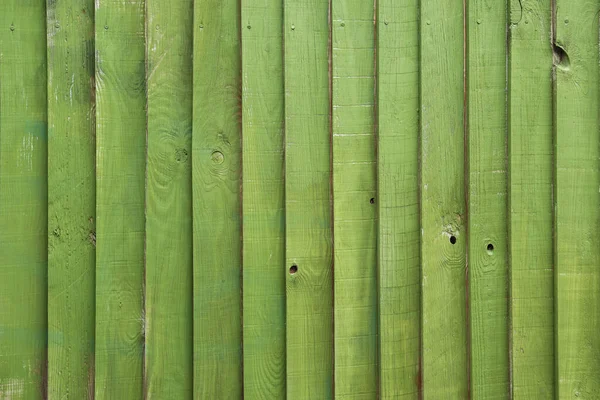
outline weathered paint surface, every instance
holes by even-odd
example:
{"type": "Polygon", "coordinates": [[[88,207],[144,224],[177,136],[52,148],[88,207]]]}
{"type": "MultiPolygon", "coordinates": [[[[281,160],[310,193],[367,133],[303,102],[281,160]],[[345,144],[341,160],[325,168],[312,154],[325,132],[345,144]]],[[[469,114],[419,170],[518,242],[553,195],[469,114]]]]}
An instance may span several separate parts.
{"type": "Polygon", "coordinates": [[[366,399],[600,399],[600,134],[599,1],[575,0],[446,1],[264,0],[4,1],[0,2],[0,399],[366,399]]]}

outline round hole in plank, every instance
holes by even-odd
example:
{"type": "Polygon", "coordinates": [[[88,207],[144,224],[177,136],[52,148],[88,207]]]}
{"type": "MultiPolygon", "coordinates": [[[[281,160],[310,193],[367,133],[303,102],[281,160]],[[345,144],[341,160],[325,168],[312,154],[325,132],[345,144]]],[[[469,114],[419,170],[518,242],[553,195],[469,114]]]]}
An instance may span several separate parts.
{"type": "Polygon", "coordinates": [[[491,243],[490,242],[487,246],[487,251],[491,253],[491,251],[492,253],[494,249],[494,245],[491,243]]]}
{"type": "Polygon", "coordinates": [[[375,198],[371,198],[370,200],[370,204],[375,204],[375,198]]]}
{"type": "Polygon", "coordinates": [[[290,275],[292,275],[296,274],[298,270],[298,266],[295,264],[294,264],[290,267],[289,271],[290,275]]]}
{"type": "Polygon", "coordinates": [[[454,245],[455,244],[457,240],[455,236],[453,234],[450,238],[450,243],[454,245]]]}

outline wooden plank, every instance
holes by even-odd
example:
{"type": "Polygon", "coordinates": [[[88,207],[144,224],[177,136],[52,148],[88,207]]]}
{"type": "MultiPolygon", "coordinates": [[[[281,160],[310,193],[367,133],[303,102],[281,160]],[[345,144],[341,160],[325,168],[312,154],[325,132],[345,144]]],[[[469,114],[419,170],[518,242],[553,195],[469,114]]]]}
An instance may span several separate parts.
{"type": "Polygon", "coordinates": [[[421,7],[421,156],[421,230],[422,294],[422,337],[423,393],[424,399],[463,399],[468,397],[467,355],[466,270],[466,227],[464,123],[463,32],[463,0],[453,0],[445,2],[422,2],[421,7]]]}
{"type": "Polygon", "coordinates": [[[378,137],[378,194],[379,288],[379,328],[380,399],[419,399],[420,333],[421,316],[420,275],[419,167],[419,27],[418,22],[419,4],[417,0],[402,2],[394,0],[379,0],[378,5],[377,25],[378,137]]]}
{"type": "Polygon", "coordinates": [[[45,7],[43,2],[6,0],[0,3],[0,115],[0,399],[41,399],[45,397],[46,371],[46,337],[47,319],[46,315],[47,221],[47,183],[46,178],[47,148],[46,67],[46,52],[45,7]]]}
{"type": "Polygon", "coordinates": [[[377,284],[376,177],[374,119],[374,3],[357,0],[335,0],[331,2],[332,12],[332,117],[334,233],[335,264],[342,267],[334,278],[334,343],[335,397],[342,399],[375,399],[377,394],[377,284]]]}
{"type": "Polygon", "coordinates": [[[282,50],[283,46],[283,3],[279,0],[243,0],[241,10],[242,30],[242,82],[243,182],[243,333],[244,399],[284,399],[286,394],[285,379],[285,272],[282,268],[285,264],[284,159],[283,155],[284,95],[282,50]]]}
{"type": "Polygon", "coordinates": [[[194,299],[194,398],[237,399],[242,398],[242,352],[241,279],[241,170],[240,89],[239,0],[195,1],[194,16],[194,54],[193,155],[194,299]]]}
{"type": "Polygon", "coordinates": [[[600,397],[600,337],[597,333],[600,329],[600,253],[597,246],[600,238],[600,137],[598,133],[600,98],[598,52],[598,2],[581,0],[555,0],[554,39],[555,84],[554,91],[556,164],[555,168],[555,251],[556,273],[555,277],[557,386],[557,398],[574,397],[592,399],[600,397]]]}
{"type": "Polygon", "coordinates": [[[331,212],[331,169],[329,71],[329,3],[318,0],[284,0],[284,15],[285,117],[285,130],[286,256],[286,298],[287,398],[291,400],[316,399],[331,399],[333,395],[333,247],[331,212]]]}
{"type": "Polygon", "coordinates": [[[68,398],[79,399],[92,398],[94,394],[95,271],[95,110],[94,53],[94,2],[90,0],[67,1],[49,1],[47,5],[48,105],[48,349],[48,394],[50,398],[68,398]]]}
{"type": "Polygon", "coordinates": [[[192,197],[191,174],[192,94],[192,58],[193,0],[188,0],[146,0],[147,69],[147,151],[146,233],[145,356],[145,398],[163,398],[192,399],[193,344],[192,319],[193,315],[192,294],[192,197]]]}
{"type": "Polygon", "coordinates": [[[96,64],[97,104],[96,113],[97,157],[96,176],[97,198],[96,210],[97,220],[96,284],[95,399],[141,399],[143,386],[143,293],[144,271],[146,129],[145,36],[144,0],[121,2],[111,0],[97,0],[95,14],[96,36],[96,64]]]}
{"type": "Polygon", "coordinates": [[[467,51],[468,165],[468,264],[471,376],[471,395],[473,399],[507,399],[509,391],[508,318],[507,192],[506,150],[507,146],[506,101],[506,31],[507,4],[502,1],[486,2],[471,0],[467,2],[467,51]]]}
{"type": "Polygon", "coordinates": [[[552,87],[551,80],[552,51],[548,43],[551,20],[551,1],[513,0],[510,8],[509,71],[509,192],[509,227],[510,231],[509,250],[511,263],[510,274],[511,343],[510,347],[512,374],[512,395],[515,400],[555,398],[554,389],[554,341],[553,213],[552,207],[553,185],[552,87]]]}

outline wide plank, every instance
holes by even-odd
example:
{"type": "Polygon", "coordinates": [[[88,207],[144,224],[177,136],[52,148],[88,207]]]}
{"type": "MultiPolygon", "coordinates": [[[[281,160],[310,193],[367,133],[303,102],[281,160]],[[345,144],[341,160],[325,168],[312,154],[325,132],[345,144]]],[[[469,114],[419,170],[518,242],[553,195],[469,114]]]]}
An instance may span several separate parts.
{"type": "Polygon", "coordinates": [[[511,316],[510,327],[511,383],[513,400],[555,399],[554,351],[554,277],[553,236],[553,175],[554,166],[552,92],[552,50],[548,43],[551,25],[551,0],[512,0],[510,11],[508,70],[509,68],[508,111],[509,148],[508,153],[509,183],[509,200],[510,310],[511,316]]]}
{"type": "Polygon", "coordinates": [[[332,14],[332,141],[333,173],[334,233],[335,265],[339,267],[334,280],[334,343],[335,397],[339,399],[375,399],[377,394],[377,255],[376,156],[374,98],[374,68],[375,64],[374,43],[374,3],[360,0],[332,0],[332,14]]]}
{"type": "Polygon", "coordinates": [[[598,46],[598,12],[600,5],[598,1],[576,0],[556,0],[554,12],[554,52],[555,168],[555,293],[556,365],[557,399],[573,398],[590,399],[600,398],[600,315],[600,252],[598,248],[600,236],[600,137],[598,130],[600,123],[600,74],[598,46]]]}
{"type": "Polygon", "coordinates": [[[193,90],[192,188],[193,192],[194,282],[194,398],[211,399],[242,399],[242,351],[241,274],[242,255],[241,218],[241,180],[240,77],[239,0],[196,0],[194,9],[193,90]]]}
{"type": "Polygon", "coordinates": [[[421,107],[421,130],[420,145],[421,181],[420,186],[421,208],[422,333],[423,399],[465,399],[468,395],[467,284],[467,262],[466,257],[467,235],[467,215],[465,187],[464,90],[464,16],[462,0],[453,0],[444,2],[426,1],[421,3],[420,25],[421,45],[421,80],[420,85],[421,107]]]}
{"type": "Polygon", "coordinates": [[[285,301],[285,218],[283,130],[284,121],[283,40],[283,3],[279,0],[243,0],[241,9],[242,27],[242,77],[243,191],[243,329],[244,400],[284,399],[286,394],[285,301]]]}
{"type": "Polygon", "coordinates": [[[143,390],[143,306],[145,213],[146,118],[145,49],[145,5],[143,0],[124,2],[109,0],[97,0],[95,14],[96,36],[96,189],[96,239],[96,327],[95,350],[95,399],[122,399],[141,400],[143,390]]]}
{"type": "Polygon", "coordinates": [[[95,171],[95,85],[94,0],[76,0],[71,2],[47,1],[48,110],[48,397],[55,398],[87,399],[94,397],[95,269],[96,224],[95,171]]]}
{"type": "Polygon", "coordinates": [[[318,0],[284,0],[284,29],[285,107],[285,174],[286,264],[283,268],[287,274],[286,287],[286,344],[287,400],[318,399],[331,399],[333,394],[333,252],[331,190],[330,74],[329,69],[329,3],[318,0]]]}

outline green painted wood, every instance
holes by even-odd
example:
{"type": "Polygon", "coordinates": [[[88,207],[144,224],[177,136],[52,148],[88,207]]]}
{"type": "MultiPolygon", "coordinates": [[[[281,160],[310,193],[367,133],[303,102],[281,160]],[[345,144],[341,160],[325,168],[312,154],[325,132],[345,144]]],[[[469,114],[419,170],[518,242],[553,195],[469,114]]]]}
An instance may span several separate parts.
{"type": "Polygon", "coordinates": [[[335,397],[341,399],[375,399],[377,395],[377,246],[376,167],[374,117],[374,13],[373,3],[357,0],[333,0],[332,5],[332,117],[334,233],[335,263],[339,268],[334,277],[334,343],[335,397]]]}
{"type": "Polygon", "coordinates": [[[556,271],[555,280],[556,365],[557,399],[573,398],[592,399],[600,398],[600,337],[597,333],[600,329],[600,253],[597,246],[600,239],[600,135],[598,135],[600,98],[598,52],[598,1],[556,0],[555,5],[554,35],[555,89],[554,95],[556,156],[555,161],[555,251],[556,271]]]}
{"type": "Polygon", "coordinates": [[[241,169],[240,89],[239,0],[195,1],[194,16],[194,67],[193,144],[194,283],[194,398],[219,399],[234,399],[242,397],[242,365],[241,260],[242,252],[241,229],[241,169]]]}
{"type": "Polygon", "coordinates": [[[379,0],[377,7],[377,48],[378,166],[378,229],[379,297],[379,328],[380,398],[384,400],[399,399],[419,399],[419,390],[421,301],[420,294],[420,275],[419,164],[419,28],[418,22],[419,4],[417,0],[400,3],[395,0],[379,0]]]}
{"type": "Polygon", "coordinates": [[[95,219],[95,145],[94,2],[90,0],[52,1],[47,2],[48,110],[48,368],[48,398],[79,399],[93,398],[94,392],[95,275],[95,248],[96,244],[95,219]]]}
{"type": "Polygon", "coordinates": [[[469,305],[471,376],[471,399],[508,399],[509,388],[508,322],[507,187],[506,155],[507,143],[506,90],[507,81],[506,66],[506,32],[507,4],[502,1],[487,2],[472,0],[467,2],[467,47],[468,169],[468,243],[469,305]]]}
{"type": "Polygon", "coordinates": [[[553,175],[552,94],[551,74],[552,62],[552,50],[548,40],[550,34],[551,12],[550,1],[514,0],[511,4],[510,12],[508,117],[509,141],[508,161],[509,169],[509,227],[510,231],[509,250],[511,263],[510,280],[511,343],[510,347],[512,380],[512,395],[515,400],[554,398],[554,343],[553,213],[552,207],[553,175]]]}
{"type": "Polygon", "coordinates": [[[5,0],[0,3],[0,399],[43,399],[45,394],[46,370],[47,319],[46,315],[47,261],[47,184],[46,175],[47,167],[46,52],[45,6],[43,2],[31,1],[5,0]]]}
{"type": "Polygon", "coordinates": [[[244,400],[285,398],[286,357],[285,338],[285,236],[283,127],[284,123],[283,41],[283,3],[279,0],[243,0],[241,4],[242,36],[242,88],[243,176],[243,343],[244,400]]]}
{"type": "Polygon", "coordinates": [[[467,363],[466,261],[467,223],[465,192],[464,93],[463,64],[463,0],[454,0],[446,2],[422,2],[421,7],[421,84],[420,88],[421,104],[421,186],[422,331],[423,399],[467,399],[468,388],[467,363]]]}
{"type": "Polygon", "coordinates": [[[96,172],[96,212],[97,218],[96,287],[95,399],[141,399],[143,386],[143,305],[145,210],[146,117],[145,52],[145,5],[143,0],[120,3],[112,1],[97,0],[95,14],[96,36],[96,155],[97,159],[96,172]]]}
{"type": "Polygon", "coordinates": [[[145,398],[170,399],[192,399],[193,350],[192,257],[192,173],[191,162],[192,106],[192,52],[193,0],[147,0],[146,6],[147,143],[146,225],[145,348],[145,398]]]}
{"type": "Polygon", "coordinates": [[[287,275],[286,288],[286,299],[287,399],[292,400],[315,399],[332,399],[333,392],[333,245],[330,196],[331,192],[331,150],[329,78],[329,6],[327,2],[316,0],[284,0],[284,15],[285,123],[286,264],[283,268],[287,275]]]}

